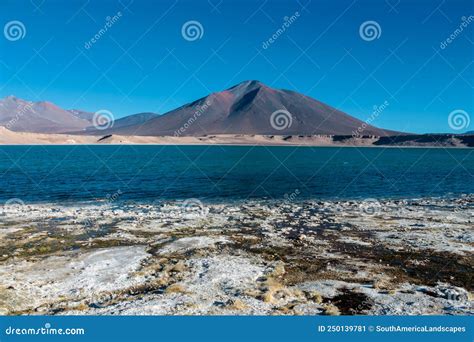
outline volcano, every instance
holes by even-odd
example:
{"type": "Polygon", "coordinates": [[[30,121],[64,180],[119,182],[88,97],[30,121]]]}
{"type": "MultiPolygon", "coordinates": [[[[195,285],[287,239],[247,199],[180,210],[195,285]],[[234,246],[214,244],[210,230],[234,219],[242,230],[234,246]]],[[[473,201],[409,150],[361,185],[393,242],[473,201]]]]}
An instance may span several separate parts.
{"type": "Polygon", "coordinates": [[[102,133],[128,135],[155,136],[201,136],[223,134],[265,135],[352,135],[355,131],[359,135],[388,136],[401,134],[397,132],[381,129],[370,125],[328,105],[294,91],[273,89],[258,81],[245,81],[224,91],[213,93],[207,96],[138,125],[130,125],[126,127],[117,127],[102,133]]]}

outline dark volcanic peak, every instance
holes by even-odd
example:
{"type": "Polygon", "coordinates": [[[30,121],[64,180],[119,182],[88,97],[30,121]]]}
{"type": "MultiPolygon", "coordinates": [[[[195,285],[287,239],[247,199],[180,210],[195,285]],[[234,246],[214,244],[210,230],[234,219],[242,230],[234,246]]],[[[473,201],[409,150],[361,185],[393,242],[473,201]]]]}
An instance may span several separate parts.
{"type": "Polygon", "coordinates": [[[350,135],[354,134],[384,136],[397,134],[397,132],[388,131],[374,127],[363,122],[323,103],[294,91],[274,89],[256,80],[250,80],[238,84],[226,90],[212,94],[153,119],[140,127],[131,126],[113,130],[116,134],[153,136],[170,135],[202,136],[212,134],[250,134],[273,135],[350,135]]]}

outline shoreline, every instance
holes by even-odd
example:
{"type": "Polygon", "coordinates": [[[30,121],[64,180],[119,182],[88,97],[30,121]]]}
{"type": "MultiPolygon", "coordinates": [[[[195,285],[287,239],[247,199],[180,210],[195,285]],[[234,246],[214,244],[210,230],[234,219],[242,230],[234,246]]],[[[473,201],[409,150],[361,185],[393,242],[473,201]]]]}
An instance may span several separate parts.
{"type": "Polygon", "coordinates": [[[131,143],[115,144],[87,143],[80,144],[39,144],[0,144],[0,147],[4,146],[8,147],[31,146],[104,146],[179,146],[224,146],[247,147],[302,147],[313,148],[317,147],[330,148],[389,148],[426,149],[470,149],[473,147],[465,146],[416,146],[394,145],[337,145],[338,144],[330,145],[316,145],[282,144],[259,144],[255,145],[251,144],[214,143],[202,144],[185,144],[187,143],[179,144],[157,143],[143,143],[129,144],[131,143]]]}
{"type": "Polygon", "coordinates": [[[256,135],[234,134],[221,134],[202,136],[130,136],[110,135],[102,136],[96,135],[50,134],[15,132],[0,127],[0,146],[18,146],[22,145],[31,146],[41,145],[64,146],[81,146],[110,145],[114,146],[133,145],[139,146],[145,145],[168,146],[166,145],[183,146],[263,146],[267,147],[276,146],[311,147],[380,147],[385,148],[389,147],[454,148],[474,148],[474,135],[433,134],[419,135],[409,135],[388,137],[362,136],[313,135],[309,136],[283,135],[256,135]]]}
{"type": "MultiPolygon", "coordinates": [[[[436,201],[446,201],[468,199],[474,200],[474,193],[452,193],[447,195],[431,196],[387,196],[381,197],[375,196],[334,198],[328,197],[314,198],[306,197],[299,197],[291,200],[284,197],[271,199],[267,198],[237,198],[231,199],[227,197],[219,198],[202,198],[198,200],[205,205],[235,205],[256,204],[261,203],[271,205],[278,205],[290,203],[297,205],[316,205],[319,203],[335,204],[342,203],[353,203],[369,201],[376,201],[381,203],[398,201],[405,202],[436,201]]],[[[113,201],[109,201],[103,198],[86,200],[74,199],[66,201],[63,199],[51,199],[43,201],[24,201],[26,206],[45,206],[49,205],[53,206],[60,205],[64,207],[87,206],[104,206],[113,204],[115,206],[124,206],[126,207],[135,205],[140,206],[159,205],[163,204],[168,205],[179,204],[189,199],[184,197],[179,198],[147,199],[140,200],[132,199],[118,199],[113,201]]],[[[12,198],[6,198],[0,201],[0,207],[3,202],[12,198]]]]}

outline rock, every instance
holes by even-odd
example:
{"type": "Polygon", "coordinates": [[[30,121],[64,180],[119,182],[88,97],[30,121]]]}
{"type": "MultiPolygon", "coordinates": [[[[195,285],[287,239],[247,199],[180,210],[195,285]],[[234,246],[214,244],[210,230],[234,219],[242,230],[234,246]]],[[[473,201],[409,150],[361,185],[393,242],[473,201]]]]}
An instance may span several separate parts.
{"type": "Polygon", "coordinates": [[[278,262],[273,271],[273,276],[275,277],[279,277],[284,275],[286,271],[285,272],[285,267],[283,262],[278,262]]]}
{"type": "Polygon", "coordinates": [[[314,290],[310,290],[312,291],[304,291],[305,296],[310,300],[318,304],[320,304],[323,302],[323,298],[319,292],[314,290]]]}
{"type": "Polygon", "coordinates": [[[173,266],[172,265],[171,271],[174,272],[184,272],[186,269],[185,263],[182,261],[180,261],[173,266]]]}
{"type": "Polygon", "coordinates": [[[168,294],[173,293],[180,293],[184,294],[187,293],[187,292],[184,286],[180,284],[176,283],[177,284],[173,284],[166,288],[165,292],[168,294]]]}
{"type": "Polygon", "coordinates": [[[444,298],[448,300],[455,301],[468,301],[469,299],[469,292],[462,288],[456,287],[446,284],[440,284],[436,286],[435,291],[438,295],[439,297],[444,298]]]}
{"type": "Polygon", "coordinates": [[[373,285],[374,289],[381,290],[389,290],[393,288],[393,283],[391,283],[389,279],[384,278],[374,279],[373,285]]]}
{"type": "Polygon", "coordinates": [[[326,315],[337,316],[341,314],[338,308],[335,306],[331,304],[328,304],[324,306],[324,314],[326,315]]]}
{"type": "Polygon", "coordinates": [[[226,304],[226,308],[231,310],[235,310],[239,311],[244,310],[249,307],[244,302],[239,299],[230,299],[226,304]]]}

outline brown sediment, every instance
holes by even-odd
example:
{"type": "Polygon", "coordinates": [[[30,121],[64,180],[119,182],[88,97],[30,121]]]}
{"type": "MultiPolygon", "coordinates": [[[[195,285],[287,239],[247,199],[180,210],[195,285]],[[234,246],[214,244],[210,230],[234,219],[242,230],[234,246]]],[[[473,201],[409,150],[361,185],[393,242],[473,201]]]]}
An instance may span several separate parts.
{"type": "Polygon", "coordinates": [[[12,242],[0,246],[0,262],[5,261],[14,256],[23,258],[38,257],[42,257],[56,254],[60,252],[79,250],[84,251],[99,248],[109,247],[130,246],[135,244],[117,239],[99,239],[88,241],[79,241],[73,236],[64,235],[59,238],[52,238],[47,236],[43,236],[25,241],[14,242],[14,237],[11,238],[12,242]]]}
{"type": "Polygon", "coordinates": [[[324,302],[329,303],[337,307],[341,314],[346,315],[350,315],[363,314],[369,310],[373,305],[373,301],[368,297],[360,292],[352,291],[348,289],[344,289],[340,290],[341,293],[329,299],[325,299],[324,302]]]}
{"type": "Polygon", "coordinates": [[[73,234],[68,230],[60,228],[60,224],[48,224],[42,223],[32,227],[21,228],[17,231],[10,233],[3,237],[4,242],[0,246],[0,262],[5,261],[14,256],[28,258],[28,257],[52,255],[61,252],[76,250],[80,249],[85,250],[97,248],[110,247],[126,246],[135,244],[117,239],[101,239],[112,232],[116,223],[107,224],[101,225],[100,229],[94,230],[79,230],[79,234],[73,234]]]}
{"type": "MultiPolygon", "coordinates": [[[[366,263],[369,268],[383,268],[384,272],[391,278],[391,285],[409,282],[433,286],[440,282],[449,283],[472,291],[474,284],[474,257],[430,250],[393,250],[374,239],[374,231],[368,232],[354,229],[339,231],[334,223],[330,223],[331,228],[337,228],[327,231],[327,227],[312,227],[316,239],[328,242],[330,246],[328,252],[341,256],[347,256],[354,260],[366,263]],[[363,242],[368,242],[374,245],[367,246],[339,241],[341,237],[354,237],[363,242]]],[[[294,285],[306,281],[329,279],[365,283],[375,283],[377,279],[371,278],[358,279],[340,272],[329,270],[328,266],[335,267],[347,265],[345,258],[324,258],[316,253],[308,252],[308,246],[298,240],[302,231],[308,233],[304,228],[298,227],[290,231],[287,237],[295,241],[289,247],[273,246],[266,241],[264,235],[256,237],[232,236],[234,243],[230,248],[241,249],[256,254],[269,261],[280,260],[284,262],[286,271],[284,283],[288,285],[294,285]]]]}
{"type": "Polygon", "coordinates": [[[415,284],[423,284],[433,286],[438,282],[445,282],[457,286],[463,287],[471,292],[474,287],[474,256],[461,256],[457,254],[446,252],[441,253],[436,251],[430,250],[421,251],[417,250],[397,251],[393,250],[381,245],[377,245],[369,248],[361,245],[340,242],[334,241],[333,246],[337,252],[343,253],[361,260],[367,260],[371,262],[385,267],[385,272],[393,276],[398,283],[405,282],[411,282],[415,284]]]}

